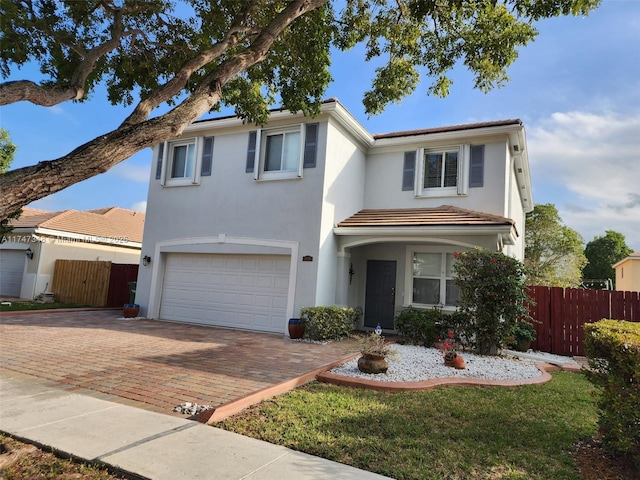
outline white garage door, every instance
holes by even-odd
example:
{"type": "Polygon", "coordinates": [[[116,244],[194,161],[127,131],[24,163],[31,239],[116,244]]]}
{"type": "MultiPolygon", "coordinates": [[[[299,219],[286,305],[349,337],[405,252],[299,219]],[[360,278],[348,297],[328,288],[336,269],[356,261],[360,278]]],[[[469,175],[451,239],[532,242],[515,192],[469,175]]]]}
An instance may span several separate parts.
{"type": "Polygon", "coordinates": [[[289,280],[290,257],[278,255],[228,255],[206,254],[183,254],[173,253],[167,254],[160,309],[160,318],[164,319],[228,327],[281,333],[285,331],[289,280]]]}
{"type": "Polygon", "coordinates": [[[0,296],[7,297],[19,297],[20,295],[22,280],[26,258],[23,250],[0,250],[0,296]]]}

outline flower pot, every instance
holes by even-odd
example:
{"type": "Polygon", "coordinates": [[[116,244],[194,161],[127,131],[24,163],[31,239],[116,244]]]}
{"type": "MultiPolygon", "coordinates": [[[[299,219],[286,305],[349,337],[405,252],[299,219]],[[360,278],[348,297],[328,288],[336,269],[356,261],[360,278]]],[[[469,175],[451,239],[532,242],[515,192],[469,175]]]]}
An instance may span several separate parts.
{"type": "Polygon", "coordinates": [[[305,329],[305,327],[301,320],[297,318],[290,318],[288,325],[289,337],[292,339],[298,339],[303,338],[305,329]]]}
{"type": "Polygon", "coordinates": [[[449,366],[458,369],[463,369],[467,366],[462,356],[458,354],[454,354],[456,355],[454,356],[450,359],[445,358],[444,361],[445,366],[449,366]]]}
{"type": "Polygon", "coordinates": [[[388,363],[385,358],[385,357],[368,354],[365,354],[357,360],[358,368],[361,372],[366,373],[374,374],[385,373],[388,369],[388,363]]]}
{"type": "Polygon", "coordinates": [[[532,342],[528,340],[521,340],[516,344],[515,349],[517,351],[522,352],[526,352],[528,351],[530,347],[532,342]]]}
{"type": "Polygon", "coordinates": [[[138,316],[140,308],[138,304],[124,304],[123,309],[123,317],[126,318],[134,318],[138,316]]]}

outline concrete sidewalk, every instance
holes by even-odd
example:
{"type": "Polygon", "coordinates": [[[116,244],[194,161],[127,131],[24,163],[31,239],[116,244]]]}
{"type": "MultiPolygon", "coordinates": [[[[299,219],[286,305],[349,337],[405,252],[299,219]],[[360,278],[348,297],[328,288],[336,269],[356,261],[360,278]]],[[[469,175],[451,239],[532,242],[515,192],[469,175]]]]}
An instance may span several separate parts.
{"type": "Polygon", "coordinates": [[[71,393],[50,386],[50,382],[5,373],[0,379],[0,430],[20,438],[53,448],[78,459],[110,465],[140,478],[157,480],[240,479],[256,480],[295,479],[382,479],[386,477],[195,422],[83,395],[71,393]]]}

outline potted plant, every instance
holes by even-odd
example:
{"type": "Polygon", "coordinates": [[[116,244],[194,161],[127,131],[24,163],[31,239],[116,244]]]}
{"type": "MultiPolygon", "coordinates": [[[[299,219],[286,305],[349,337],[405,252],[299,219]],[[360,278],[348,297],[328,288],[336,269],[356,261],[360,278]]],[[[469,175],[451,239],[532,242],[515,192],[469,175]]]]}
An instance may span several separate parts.
{"type": "Polygon", "coordinates": [[[305,330],[305,323],[304,319],[300,318],[291,318],[288,323],[288,327],[289,337],[292,339],[299,339],[303,338],[305,330]]]}
{"type": "Polygon", "coordinates": [[[126,318],[135,318],[137,317],[139,313],[140,307],[138,304],[130,303],[125,303],[123,307],[123,317],[126,318]]]}
{"type": "Polygon", "coordinates": [[[466,367],[466,363],[461,355],[456,352],[454,348],[455,347],[454,343],[455,335],[451,330],[448,334],[449,340],[442,342],[441,352],[442,352],[445,365],[453,367],[457,369],[463,369],[466,367]]]}
{"type": "Polygon", "coordinates": [[[509,329],[509,345],[517,351],[525,352],[529,349],[531,344],[536,338],[536,331],[533,324],[524,320],[520,320],[512,323],[509,329]]]}
{"type": "Polygon", "coordinates": [[[372,332],[358,338],[361,356],[358,360],[358,369],[363,372],[372,374],[385,373],[388,369],[388,363],[386,359],[391,353],[389,346],[385,344],[385,340],[383,336],[372,332]]]}

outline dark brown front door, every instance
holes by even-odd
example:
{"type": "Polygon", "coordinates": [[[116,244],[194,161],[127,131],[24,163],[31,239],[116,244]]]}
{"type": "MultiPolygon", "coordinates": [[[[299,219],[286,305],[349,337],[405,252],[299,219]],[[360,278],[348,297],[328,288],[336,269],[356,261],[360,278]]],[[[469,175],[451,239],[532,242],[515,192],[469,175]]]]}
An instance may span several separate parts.
{"type": "Polygon", "coordinates": [[[394,329],[395,297],[396,269],[396,261],[388,261],[368,260],[367,263],[364,326],[374,328],[379,324],[384,329],[394,329]]]}

